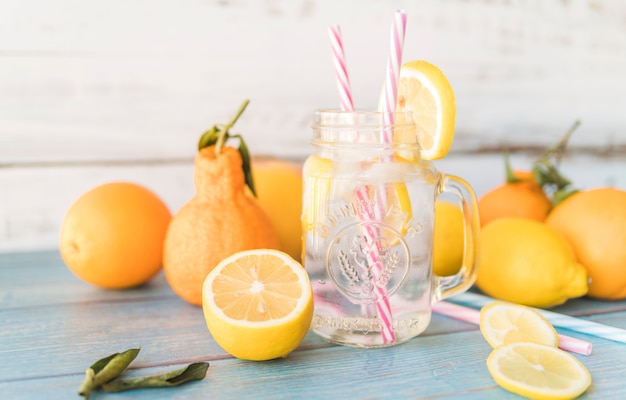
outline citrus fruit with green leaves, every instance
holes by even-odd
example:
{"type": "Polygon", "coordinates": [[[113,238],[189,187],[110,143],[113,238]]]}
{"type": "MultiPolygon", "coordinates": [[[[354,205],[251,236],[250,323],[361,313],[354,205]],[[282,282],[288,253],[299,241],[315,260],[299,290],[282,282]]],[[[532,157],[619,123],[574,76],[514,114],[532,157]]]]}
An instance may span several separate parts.
{"type": "Polygon", "coordinates": [[[197,305],[202,305],[202,287],[205,277],[220,261],[236,252],[251,249],[280,247],[278,235],[270,219],[254,197],[249,193],[254,189],[250,165],[250,156],[241,135],[233,135],[228,131],[249,103],[245,102],[233,118],[227,125],[216,125],[202,135],[199,144],[200,148],[196,155],[194,169],[195,196],[179,209],[173,217],[167,231],[164,244],[163,261],[164,272],[168,283],[175,293],[188,302],[197,305]],[[227,145],[229,139],[240,139],[238,148],[227,145]]]}
{"type": "Polygon", "coordinates": [[[552,206],[551,201],[541,187],[536,181],[531,171],[516,170],[507,175],[507,181],[487,192],[478,199],[478,203],[479,215],[481,227],[485,226],[491,222],[501,218],[510,217],[524,218],[539,221],[544,221],[552,206]]]}

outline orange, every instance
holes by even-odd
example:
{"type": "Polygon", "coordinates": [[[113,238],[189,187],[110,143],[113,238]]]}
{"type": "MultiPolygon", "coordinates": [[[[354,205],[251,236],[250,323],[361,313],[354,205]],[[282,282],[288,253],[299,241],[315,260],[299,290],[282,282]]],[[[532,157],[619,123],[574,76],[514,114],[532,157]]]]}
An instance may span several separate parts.
{"type": "Polygon", "coordinates": [[[301,222],[303,181],[301,168],[298,164],[285,160],[265,158],[253,158],[252,163],[252,174],[259,204],[268,215],[278,235],[281,249],[297,261],[301,260],[302,242],[302,226],[301,222]]]}
{"type": "Polygon", "coordinates": [[[71,271],[81,279],[99,287],[115,289],[134,287],[145,283],[160,271],[162,264],[162,251],[165,234],[171,215],[163,201],[148,189],[137,184],[125,182],[113,182],[98,186],[85,193],[72,204],[65,216],[62,226],[60,238],[60,254],[71,271]]]}
{"type": "Polygon", "coordinates": [[[203,310],[208,329],[216,342],[231,355],[243,359],[259,361],[285,357],[301,343],[309,329],[313,314],[313,293],[308,276],[302,265],[283,252],[274,250],[259,249],[238,252],[222,261],[207,276],[203,285],[203,310]]]}
{"type": "Polygon", "coordinates": [[[481,228],[494,220],[507,217],[514,217],[540,221],[544,221],[552,205],[551,201],[534,178],[531,171],[514,171],[515,178],[518,180],[514,182],[507,182],[484,194],[478,201],[478,205],[481,228]]]}
{"type": "Polygon", "coordinates": [[[584,191],[580,191],[567,198],[554,209],[547,217],[546,224],[555,230],[563,234],[573,247],[577,259],[587,270],[590,280],[588,295],[593,298],[612,300],[622,299],[626,298],[626,191],[613,188],[596,188],[584,191]]]}
{"type": "Polygon", "coordinates": [[[205,277],[220,261],[239,251],[251,249],[265,248],[280,249],[279,239],[270,219],[253,196],[249,195],[245,188],[241,154],[237,149],[225,145],[217,155],[215,144],[199,150],[195,160],[194,182],[198,193],[174,215],[167,232],[164,247],[164,268],[166,279],[176,294],[191,304],[202,305],[202,287],[205,277]]]}

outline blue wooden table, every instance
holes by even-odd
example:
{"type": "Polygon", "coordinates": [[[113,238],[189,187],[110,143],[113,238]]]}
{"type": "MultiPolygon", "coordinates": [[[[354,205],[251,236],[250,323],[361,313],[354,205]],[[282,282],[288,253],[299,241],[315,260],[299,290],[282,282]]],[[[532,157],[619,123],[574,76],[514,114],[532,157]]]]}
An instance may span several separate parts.
{"type": "MultiPolygon", "coordinates": [[[[134,347],[141,347],[141,353],[131,365],[130,375],[143,375],[175,369],[197,361],[210,362],[206,379],[170,389],[149,389],[111,394],[97,391],[92,399],[141,398],[153,399],[234,398],[414,398],[514,399],[518,397],[498,387],[491,378],[485,364],[490,349],[476,326],[434,314],[431,325],[424,334],[404,344],[390,348],[367,350],[332,345],[309,333],[300,347],[287,358],[264,362],[250,362],[232,358],[214,342],[205,325],[201,308],[187,304],[171,291],[162,274],[142,288],[113,292],[95,288],[75,278],[55,251],[0,254],[0,399],[80,399],[77,390],[83,379],[85,369],[99,358],[134,347]]],[[[593,379],[592,387],[580,398],[607,399],[626,398],[626,345],[565,330],[561,333],[593,342],[593,354],[589,356],[576,355],[590,371],[593,379]]],[[[605,302],[579,298],[552,310],[626,329],[626,302],[605,302]]]]}

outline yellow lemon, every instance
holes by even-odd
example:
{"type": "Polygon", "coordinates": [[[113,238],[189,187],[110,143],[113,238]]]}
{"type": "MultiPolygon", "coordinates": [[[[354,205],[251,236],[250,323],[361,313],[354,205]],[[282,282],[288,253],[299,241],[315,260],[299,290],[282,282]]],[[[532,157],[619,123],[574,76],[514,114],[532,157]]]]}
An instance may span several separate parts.
{"type": "Polygon", "coordinates": [[[325,205],[331,189],[330,187],[333,169],[332,160],[314,155],[308,158],[303,167],[303,174],[306,180],[305,185],[305,191],[303,194],[303,202],[302,206],[303,210],[301,219],[303,231],[311,231],[315,229],[315,225],[318,218],[318,213],[324,210],[323,205],[325,205]]]}
{"type": "Polygon", "coordinates": [[[227,352],[237,358],[259,361],[285,357],[295,349],[302,341],[309,329],[313,314],[313,297],[308,275],[302,266],[284,252],[266,249],[259,249],[238,252],[220,262],[207,276],[203,285],[203,310],[207,326],[215,341],[227,352]]]}
{"type": "Polygon", "coordinates": [[[487,367],[496,383],[505,389],[511,392],[527,398],[538,399],[574,399],[587,390],[591,383],[591,376],[585,366],[571,354],[551,346],[527,342],[516,342],[499,347],[493,350],[487,360],[487,367]]]}
{"type": "Polygon", "coordinates": [[[550,322],[536,310],[526,306],[500,301],[496,301],[482,308],[480,312],[480,330],[487,342],[494,348],[514,342],[530,342],[558,347],[558,334],[550,322]]]}
{"type": "MultiPolygon", "coordinates": [[[[398,85],[397,111],[411,111],[415,125],[418,141],[421,147],[421,158],[427,160],[442,159],[448,152],[451,146],[454,135],[455,128],[456,110],[454,92],[447,78],[438,67],[425,61],[419,60],[405,63],[401,66],[398,85]]],[[[405,138],[400,139],[408,143],[413,142],[405,138]]]]}
{"type": "Polygon", "coordinates": [[[285,252],[295,259],[300,261],[302,244],[302,232],[300,219],[302,210],[302,172],[300,166],[295,163],[284,160],[274,159],[262,159],[258,158],[252,160],[252,171],[258,202],[269,217],[278,235],[281,250],[285,252]]]}
{"type": "Polygon", "coordinates": [[[447,276],[456,274],[460,269],[462,263],[464,247],[464,227],[463,223],[464,217],[462,211],[453,204],[447,201],[437,201],[435,205],[435,218],[433,242],[433,269],[434,273],[440,276],[447,276]]]}
{"type": "Polygon", "coordinates": [[[586,295],[588,288],[588,280],[585,268],[576,261],[572,247],[560,234],[543,223],[531,220],[518,218],[504,218],[492,222],[482,229],[481,240],[480,266],[476,284],[486,294],[498,299],[525,305],[543,308],[548,308],[564,303],[569,299],[586,295]]]}

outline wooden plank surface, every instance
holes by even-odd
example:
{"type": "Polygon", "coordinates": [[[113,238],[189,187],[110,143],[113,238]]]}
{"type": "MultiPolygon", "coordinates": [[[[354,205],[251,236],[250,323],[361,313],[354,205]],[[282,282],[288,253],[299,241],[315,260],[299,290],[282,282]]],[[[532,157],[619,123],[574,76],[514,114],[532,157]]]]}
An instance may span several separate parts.
{"type": "MultiPolygon", "coordinates": [[[[133,375],[143,375],[173,369],[195,361],[208,361],[210,366],[205,380],[174,389],[150,389],[120,394],[99,394],[93,398],[148,398],[152,399],[229,398],[437,398],[512,399],[519,398],[498,387],[489,376],[485,361],[491,349],[475,326],[434,314],[430,327],[423,335],[399,346],[384,349],[366,350],[330,345],[310,332],[300,347],[287,358],[266,362],[250,362],[234,359],[216,345],[206,328],[200,308],[188,304],[174,295],[161,275],[144,287],[121,291],[98,290],[75,278],[64,265],[57,251],[0,254],[0,392],[5,399],[65,399],[78,398],[76,391],[82,381],[84,369],[97,359],[111,353],[138,346],[142,348],[129,373],[133,375]]],[[[625,371],[626,345],[571,332],[567,334],[593,342],[593,354],[587,357],[576,355],[591,372],[594,383],[582,399],[620,398],[626,396],[626,388],[622,378],[625,371]]],[[[609,302],[575,299],[553,310],[626,329],[626,302],[609,302]]]]}

